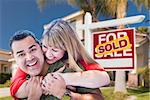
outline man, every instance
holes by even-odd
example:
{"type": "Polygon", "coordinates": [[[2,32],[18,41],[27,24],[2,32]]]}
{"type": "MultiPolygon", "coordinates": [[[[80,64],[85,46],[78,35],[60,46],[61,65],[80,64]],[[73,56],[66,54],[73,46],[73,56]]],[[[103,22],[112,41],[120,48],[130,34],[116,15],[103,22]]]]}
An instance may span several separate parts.
{"type": "MultiPolygon", "coordinates": [[[[21,98],[27,96],[29,100],[31,99],[33,100],[37,100],[43,98],[45,98],[46,95],[42,95],[43,93],[47,94],[45,90],[44,92],[43,89],[41,86],[42,81],[43,77],[41,76],[45,76],[47,74],[48,68],[49,67],[47,63],[44,60],[43,52],[42,51],[39,43],[35,37],[33,36],[31,32],[27,31],[19,31],[21,32],[17,32],[17,33],[12,39],[10,44],[14,58],[17,64],[20,68],[23,71],[29,74],[30,75],[30,79],[24,82],[19,89],[16,94],[16,96],[21,98]],[[23,91],[24,94],[22,94],[23,91]],[[20,95],[21,92],[22,95],[20,95]],[[38,92],[35,92],[36,91],[38,92]]],[[[99,93],[101,92],[97,91],[93,91],[92,93],[81,94],[66,90],[66,85],[64,79],[60,76],[56,77],[51,77],[53,81],[50,85],[51,85],[51,94],[61,99],[65,93],[66,94],[69,95],[72,99],[89,100],[102,100],[103,98],[99,93]],[[56,87],[58,88],[55,88],[56,87]]]]}

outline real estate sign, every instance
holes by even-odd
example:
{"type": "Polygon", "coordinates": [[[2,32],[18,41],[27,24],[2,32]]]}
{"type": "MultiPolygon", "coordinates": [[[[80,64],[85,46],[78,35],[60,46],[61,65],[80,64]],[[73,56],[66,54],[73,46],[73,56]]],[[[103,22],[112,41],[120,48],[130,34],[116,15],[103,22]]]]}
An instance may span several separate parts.
{"type": "Polygon", "coordinates": [[[93,44],[93,58],[102,66],[107,70],[131,70],[135,68],[135,36],[135,32],[134,28],[129,28],[125,29],[113,30],[110,31],[96,32],[92,34],[93,41],[92,46],[93,44]]]}

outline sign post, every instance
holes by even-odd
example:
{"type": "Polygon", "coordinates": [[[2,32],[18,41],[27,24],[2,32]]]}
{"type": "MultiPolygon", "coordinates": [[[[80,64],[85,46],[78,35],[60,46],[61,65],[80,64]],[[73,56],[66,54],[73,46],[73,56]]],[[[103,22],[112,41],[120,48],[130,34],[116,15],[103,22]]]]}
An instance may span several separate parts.
{"type": "MultiPolygon", "coordinates": [[[[89,54],[93,57],[93,51],[92,47],[93,49],[92,36],[91,29],[100,28],[116,26],[129,24],[138,23],[143,21],[145,17],[144,15],[141,15],[129,17],[118,19],[109,20],[105,21],[97,22],[92,23],[92,18],[91,14],[87,12],[85,15],[85,19],[84,20],[85,24],[81,25],[77,25],[79,26],[75,29],[82,30],[86,31],[85,32],[85,47],[89,54]]],[[[108,65],[109,66],[105,66],[103,67],[107,67],[106,70],[110,68],[111,69],[115,71],[116,71],[116,68],[122,69],[125,70],[130,70],[136,67],[134,61],[135,63],[135,54],[134,55],[133,53],[135,53],[134,43],[133,42],[134,40],[135,43],[135,34],[132,34],[133,36],[134,37],[130,36],[130,33],[130,32],[126,32],[125,34],[127,35],[125,38],[120,36],[120,39],[126,39],[128,44],[129,44],[129,43],[132,37],[133,40],[132,43],[131,45],[127,45],[127,48],[122,48],[126,53],[127,54],[129,54],[126,49],[132,47],[132,52],[132,55],[131,53],[130,54],[130,57],[134,59],[132,62],[131,59],[125,59],[123,60],[127,60],[124,62],[126,62],[130,61],[131,62],[127,65],[121,68],[120,67],[122,66],[120,65],[114,65],[112,69],[112,66],[108,65]],[[133,65],[132,67],[129,65],[133,65]]],[[[116,50],[118,50],[120,51],[113,51],[113,52],[115,56],[120,55],[122,55],[117,53],[122,51],[119,50],[119,49],[116,50]]],[[[98,55],[96,55],[95,54],[94,59],[95,57],[98,62],[98,57],[95,56],[101,56],[98,52],[98,55]]],[[[128,56],[123,54],[126,54],[123,51],[122,57],[124,58],[125,56],[125,58],[128,56]]],[[[111,60],[113,59],[112,54],[110,54],[111,60]]],[[[105,63],[103,58],[100,60],[104,63],[105,63]]],[[[104,55],[109,55],[110,51],[109,53],[104,52],[107,53],[104,55]]],[[[104,60],[106,61],[110,60],[108,59],[108,58],[104,60]]],[[[117,40],[116,41],[120,41],[119,39],[117,40]]],[[[117,35],[117,33],[114,34],[117,35]]],[[[109,36],[108,34],[107,38],[109,36]]],[[[116,42],[115,43],[115,39],[114,42],[115,44],[116,42]]],[[[115,59],[117,59],[116,56],[115,59]]],[[[121,64],[124,65],[124,64],[125,63],[121,64]]],[[[131,32],[132,33],[133,33],[135,32],[131,32]]],[[[112,38],[114,39],[116,38],[112,38]]],[[[105,45],[104,43],[103,45],[105,45]]],[[[128,52],[131,52],[131,51],[130,51],[128,52]]],[[[101,62],[100,64],[102,64],[101,62]]],[[[116,62],[115,64],[117,64],[116,62]]]]}

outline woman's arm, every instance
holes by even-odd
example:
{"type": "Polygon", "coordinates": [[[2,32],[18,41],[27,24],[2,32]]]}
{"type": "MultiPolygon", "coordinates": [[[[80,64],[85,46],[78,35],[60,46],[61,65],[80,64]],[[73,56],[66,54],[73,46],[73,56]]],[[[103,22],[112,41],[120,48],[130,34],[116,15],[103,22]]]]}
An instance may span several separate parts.
{"type": "Polygon", "coordinates": [[[61,99],[63,96],[64,95],[70,96],[71,98],[71,100],[104,100],[104,99],[99,89],[90,89],[90,90],[82,88],[75,89],[74,88],[72,92],[72,86],[71,88],[67,86],[67,88],[66,90],[66,85],[63,83],[65,82],[63,78],[60,75],[56,74],[55,75],[49,74],[49,76],[45,77],[44,81],[45,79],[45,81],[43,85],[46,86],[42,89],[46,89],[46,91],[48,90],[50,94],[51,94],[61,99]],[[53,76],[50,76],[51,75],[53,76]]]}
{"type": "Polygon", "coordinates": [[[79,72],[69,73],[62,73],[60,74],[64,79],[66,83],[66,85],[79,86],[90,88],[98,88],[102,86],[108,85],[110,83],[110,79],[109,76],[103,67],[102,67],[98,64],[87,64],[83,61],[80,62],[83,67],[84,67],[86,71],[79,72]]]}
{"type": "Polygon", "coordinates": [[[110,83],[110,79],[108,74],[106,73],[108,72],[96,70],[89,70],[87,71],[80,72],[68,73],[60,73],[60,74],[64,79],[66,83],[66,85],[77,86],[85,87],[90,88],[96,88],[107,85],[110,83]]]}

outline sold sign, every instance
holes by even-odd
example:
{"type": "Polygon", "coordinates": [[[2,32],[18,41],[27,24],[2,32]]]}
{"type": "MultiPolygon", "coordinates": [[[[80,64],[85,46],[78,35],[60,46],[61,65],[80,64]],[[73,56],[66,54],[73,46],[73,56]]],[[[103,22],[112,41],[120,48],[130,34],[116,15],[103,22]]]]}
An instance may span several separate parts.
{"type": "Polygon", "coordinates": [[[101,67],[102,66],[107,70],[115,70],[119,69],[128,70],[134,69],[135,63],[135,34],[134,29],[124,29],[120,30],[116,30],[110,31],[99,32],[93,33],[93,57],[96,61],[100,63],[101,67]]]}

